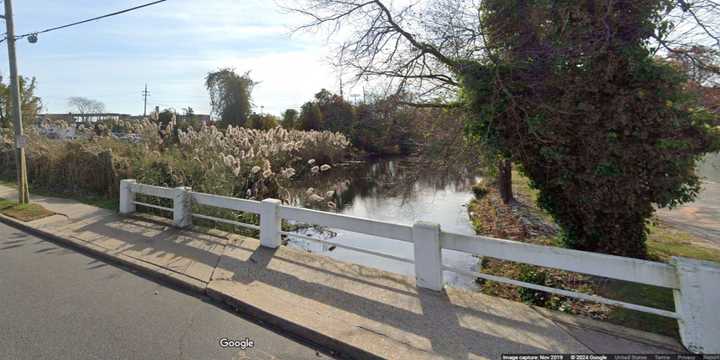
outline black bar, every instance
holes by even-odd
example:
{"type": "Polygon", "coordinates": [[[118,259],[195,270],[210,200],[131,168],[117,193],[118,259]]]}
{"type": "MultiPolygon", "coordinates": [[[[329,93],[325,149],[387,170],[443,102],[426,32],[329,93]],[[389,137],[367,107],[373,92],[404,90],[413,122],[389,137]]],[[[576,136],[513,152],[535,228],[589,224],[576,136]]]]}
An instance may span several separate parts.
{"type": "Polygon", "coordinates": [[[502,360],[720,360],[720,354],[583,354],[578,353],[574,354],[502,354],[502,360]]]}

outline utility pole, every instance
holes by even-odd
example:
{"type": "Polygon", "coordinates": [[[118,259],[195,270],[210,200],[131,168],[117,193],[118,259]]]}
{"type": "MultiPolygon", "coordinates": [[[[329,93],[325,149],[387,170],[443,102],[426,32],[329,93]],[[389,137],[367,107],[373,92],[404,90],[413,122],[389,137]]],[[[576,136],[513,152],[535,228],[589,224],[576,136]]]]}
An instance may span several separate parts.
{"type": "Polygon", "coordinates": [[[6,24],[6,28],[7,44],[10,68],[11,82],[11,89],[13,112],[15,133],[16,153],[16,159],[18,190],[18,204],[27,204],[29,201],[29,194],[25,153],[26,139],[23,133],[20,91],[20,86],[17,66],[16,51],[15,46],[16,40],[14,30],[13,14],[11,0],[4,0],[4,4],[5,12],[4,17],[6,24]]]}
{"type": "Polygon", "coordinates": [[[147,112],[147,99],[149,95],[148,89],[147,88],[147,84],[145,84],[145,88],[143,92],[144,102],[144,110],[143,117],[146,117],[147,115],[146,110],[147,112]]]}

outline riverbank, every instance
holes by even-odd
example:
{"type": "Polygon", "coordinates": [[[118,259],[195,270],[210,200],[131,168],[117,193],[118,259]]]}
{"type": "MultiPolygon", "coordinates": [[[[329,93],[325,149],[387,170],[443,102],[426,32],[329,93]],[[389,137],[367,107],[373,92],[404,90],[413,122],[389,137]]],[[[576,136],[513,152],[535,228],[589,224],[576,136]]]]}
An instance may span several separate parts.
{"type": "MultiPolygon", "coordinates": [[[[513,176],[513,189],[516,199],[511,205],[503,204],[495,187],[485,186],[486,195],[472,199],[467,211],[478,234],[544,245],[560,246],[559,229],[550,216],[536,206],[537,192],[529,187],[528,179],[514,171],[513,176]]],[[[552,269],[530,266],[487,258],[482,258],[479,267],[481,272],[559,288],[572,289],[581,292],[668,310],[674,310],[672,290],[667,289],[599,278],[552,269]]],[[[483,281],[479,290],[483,293],[561,311],[664,335],[677,337],[677,323],[671,319],[625,309],[599,304],[591,303],[487,281],[483,281]]],[[[720,248],[705,239],[656,219],[650,230],[647,243],[650,260],[666,262],[674,255],[720,262],[720,248]]]]}

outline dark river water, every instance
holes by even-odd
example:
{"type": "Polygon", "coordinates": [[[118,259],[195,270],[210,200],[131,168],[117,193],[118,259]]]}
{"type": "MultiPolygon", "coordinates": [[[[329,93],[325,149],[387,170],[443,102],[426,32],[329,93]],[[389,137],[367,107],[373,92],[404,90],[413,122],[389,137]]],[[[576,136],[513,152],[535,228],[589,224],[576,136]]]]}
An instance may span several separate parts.
{"type": "MultiPolygon", "coordinates": [[[[308,179],[293,190],[291,196],[295,205],[318,208],[343,214],[402,224],[412,225],[415,221],[422,220],[440,224],[442,230],[462,234],[474,234],[468,215],[466,206],[473,196],[470,188],[482,176],[477,172],[462,168],[446,169],[405,159],[382,159],[332,169],[329,173],[308,179]],[[312,186],[311,192],[326,199],[313,203],[308,200],[308,189],[312,186]]],[[[409,243],[336,229],[323,231],[311,228],[298,231],[303,234],[327,239],[342,244],[388,254],[409,259],[413,259],[413,246],[409,243]]],[[[329,245],[298,238],[289,238],[289,245],[329,256],[333,258],[410,276],[414,276],[413,265],[399,261],[339,248],[329,249],[329,245]]],[[[478,260],[471,255],[443,249],[443,264],[468,270],[474,270],[478,260]]],[[[474,279],[447,271],[444,276],[448,285],[475,289],[474,279]]]]}

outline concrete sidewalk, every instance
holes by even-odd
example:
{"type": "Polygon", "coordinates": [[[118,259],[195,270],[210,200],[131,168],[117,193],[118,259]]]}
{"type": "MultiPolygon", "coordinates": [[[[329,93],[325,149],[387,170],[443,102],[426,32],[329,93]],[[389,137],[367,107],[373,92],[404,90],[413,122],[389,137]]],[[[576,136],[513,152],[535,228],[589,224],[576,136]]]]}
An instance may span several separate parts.
{"type": "MultiPolygon", "coordinates": [[[[259,240],[222,233],[207,234],[173,229],[169,225],[142,219],[122,217],[113,212],[63,199],[33,196],[32,201],[61,214],[24,224],[2,216],[2,221],[92,253],[107,260],[119,262],[233,305],[240,311],[336,351],[343,357],[362,358],[416,359],[435,358],[466,359],[498,358],[502,353],[664,353],[682,351],[682,347],[672,339],[532,307],[519,303],[459,289],[448,289],[441,293],[419,290],[411,278],[336,260],[285,247],[270,249],[259,247],[259,240]]],[[[14,189],[0,186],[0,197],[14,198],[14,189]]]]}

